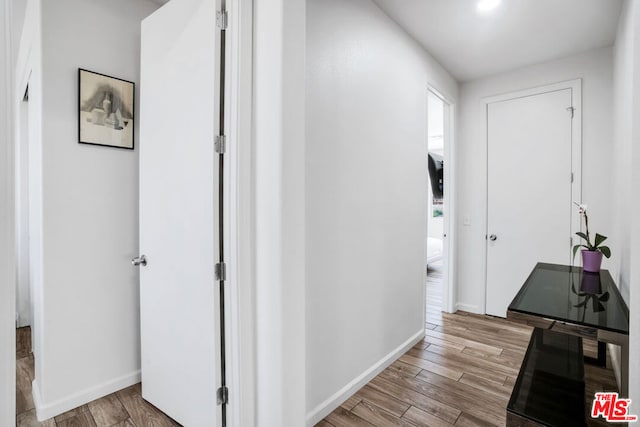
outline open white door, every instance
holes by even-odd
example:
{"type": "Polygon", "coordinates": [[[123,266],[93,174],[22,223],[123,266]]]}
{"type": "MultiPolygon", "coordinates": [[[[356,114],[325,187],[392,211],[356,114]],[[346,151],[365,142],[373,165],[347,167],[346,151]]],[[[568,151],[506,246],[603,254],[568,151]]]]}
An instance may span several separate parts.
{"type": "Polygon", "coordinates": [[[551,88],[488,103],[487,109],[488,167],[488,194],[486,314],[505,317],[508,306],[538,261],[565,265],[571,261],[572,201],[579,192],[574,190],[573,173],[578,171],[579,163],[574,161],[574,151],[579,150],[572,141],[573,110],[574,100],[573,87],[551,88]]]}
{"type": "Polygon", "coordinates": [[[143,21],[141,50],[140,187],[140,249],[148,264],[140,268],[142,396],[182,425],[215,427],[221,424],[221,407],[216,404],[216,391],[220,383],[220,335],[218,289],[213,267],[219,261],[218,204],[218,157],[214,149],[218,108],[217,54],[219,33],[216,28],[216,2],[212,0],[172,0],[143,21]]]}

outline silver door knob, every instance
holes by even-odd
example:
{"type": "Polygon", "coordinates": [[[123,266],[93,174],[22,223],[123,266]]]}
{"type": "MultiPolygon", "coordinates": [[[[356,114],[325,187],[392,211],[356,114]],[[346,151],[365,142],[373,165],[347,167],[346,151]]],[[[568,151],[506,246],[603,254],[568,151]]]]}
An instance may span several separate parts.
{"type": "Polygon", "coordinates": [[[139,265],[146,266],[147,264],[147,260],[145,255],[143,254],[138,257],[136,257],[132,258],[131,262],[133,266],[141,266],[139,265]]]}
{"type": "Polygon", "coordinates": [[[496,241],[497,240],[497,236],[495,234],[491,234],[493,235],[490,235],[489,239],[492,241],[496,241]]]}

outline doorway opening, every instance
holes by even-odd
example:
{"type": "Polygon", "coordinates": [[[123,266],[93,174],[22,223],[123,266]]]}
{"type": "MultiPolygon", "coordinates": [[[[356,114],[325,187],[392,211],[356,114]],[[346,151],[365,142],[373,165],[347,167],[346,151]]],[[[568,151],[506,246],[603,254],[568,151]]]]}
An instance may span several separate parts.
{"type": "Polygon", "coordinates": [[[29,251],[29,211],[29,136],[29,88],[27,84],[20,107],[19,116],[19,138],[15,153],[15,162],[16,168],[15,173],[16,179],[15,184],[16,204],[15,209],[16,229],[16,328],[31,326],[31,305],[29,251]]]}
{"type": "Polygon", "coordinates": [[[25,418],[34,407],[31,390],[31,384],[34,379],[34,359],[32,355],[32,315],[33,311],[31,294],[30,237],[30,192],[29,117],[29,87],[27,83],[18,111],[18,137],[15,149],[15,235],[16,270],[15,277],[16,315],[16,414],[20,420],[25,418]]]}
{"type": "Polygon", "coordinates": [[[426,235],[425,239],[426,290],[426,315],[427,323],[440,324],[441,311],[454,312],[450,270],[451,262],[451,244],[452,192],[451,178],[452,160],[451,142],[452,138],[452,114],[453,106],[440,92],[430,87],[427,94],[428,101],[427,114],[427,170],[428,168],[426,235]]]}

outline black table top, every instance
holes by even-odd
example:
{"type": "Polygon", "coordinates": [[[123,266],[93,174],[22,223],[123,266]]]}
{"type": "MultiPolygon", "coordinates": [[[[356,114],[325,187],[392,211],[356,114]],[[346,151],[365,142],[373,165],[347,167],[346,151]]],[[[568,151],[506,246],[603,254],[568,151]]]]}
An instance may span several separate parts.
{"type": "Polygon", "coordinates": [[[510,305],[507,310],[576,324],[628,335],[629,331],[629,314],[628,309],[608,270],[602,270],[598,273],[583,272],[582,268],[564,265],[538,263],[510,305]]]}

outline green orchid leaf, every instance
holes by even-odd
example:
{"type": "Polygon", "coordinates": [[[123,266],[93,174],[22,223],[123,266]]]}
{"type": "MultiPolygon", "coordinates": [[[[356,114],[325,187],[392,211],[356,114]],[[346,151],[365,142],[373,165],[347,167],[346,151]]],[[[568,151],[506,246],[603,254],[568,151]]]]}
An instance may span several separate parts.
{"type": "Polygon", "coordinates": [[[583,247],[588,249],[588,247],[582,244],[578,244],[573,247],[573,253],[574,259],[576,254],[579,249],[579,248],[583,247]]]}
{"type": "Polygon", "coordinates": [[[601,312],[605,310],[605,308],[596,297],[593,300],[593,311],[596,312],[601,312]]]}
{"type": "Polygon", "coordinates": [[[577,235],[588,242],[588,239],[587,235],[583,232],[576,232],[575,234],[577,235]]]}
{"type": "Polygon", "coordinates": [[[597,247],[603,242],[607,239],[607,237],[600,234],[596,233],[594,242],[594,246],[597,247]]]}
{"type": "Polygon", "coordinates": [[[609,292],[605,292],[602,296],[599,297],[599,300],[603,302],[604,302],[608,301],[610,296],[609,292]]]}
{"type": "Polygon", "coordinates": [[[610,258],[611,254],[610,248],[606,246],[600,246],[602,247],[598,248],[603,254],[606,258],[610,258]]]}

